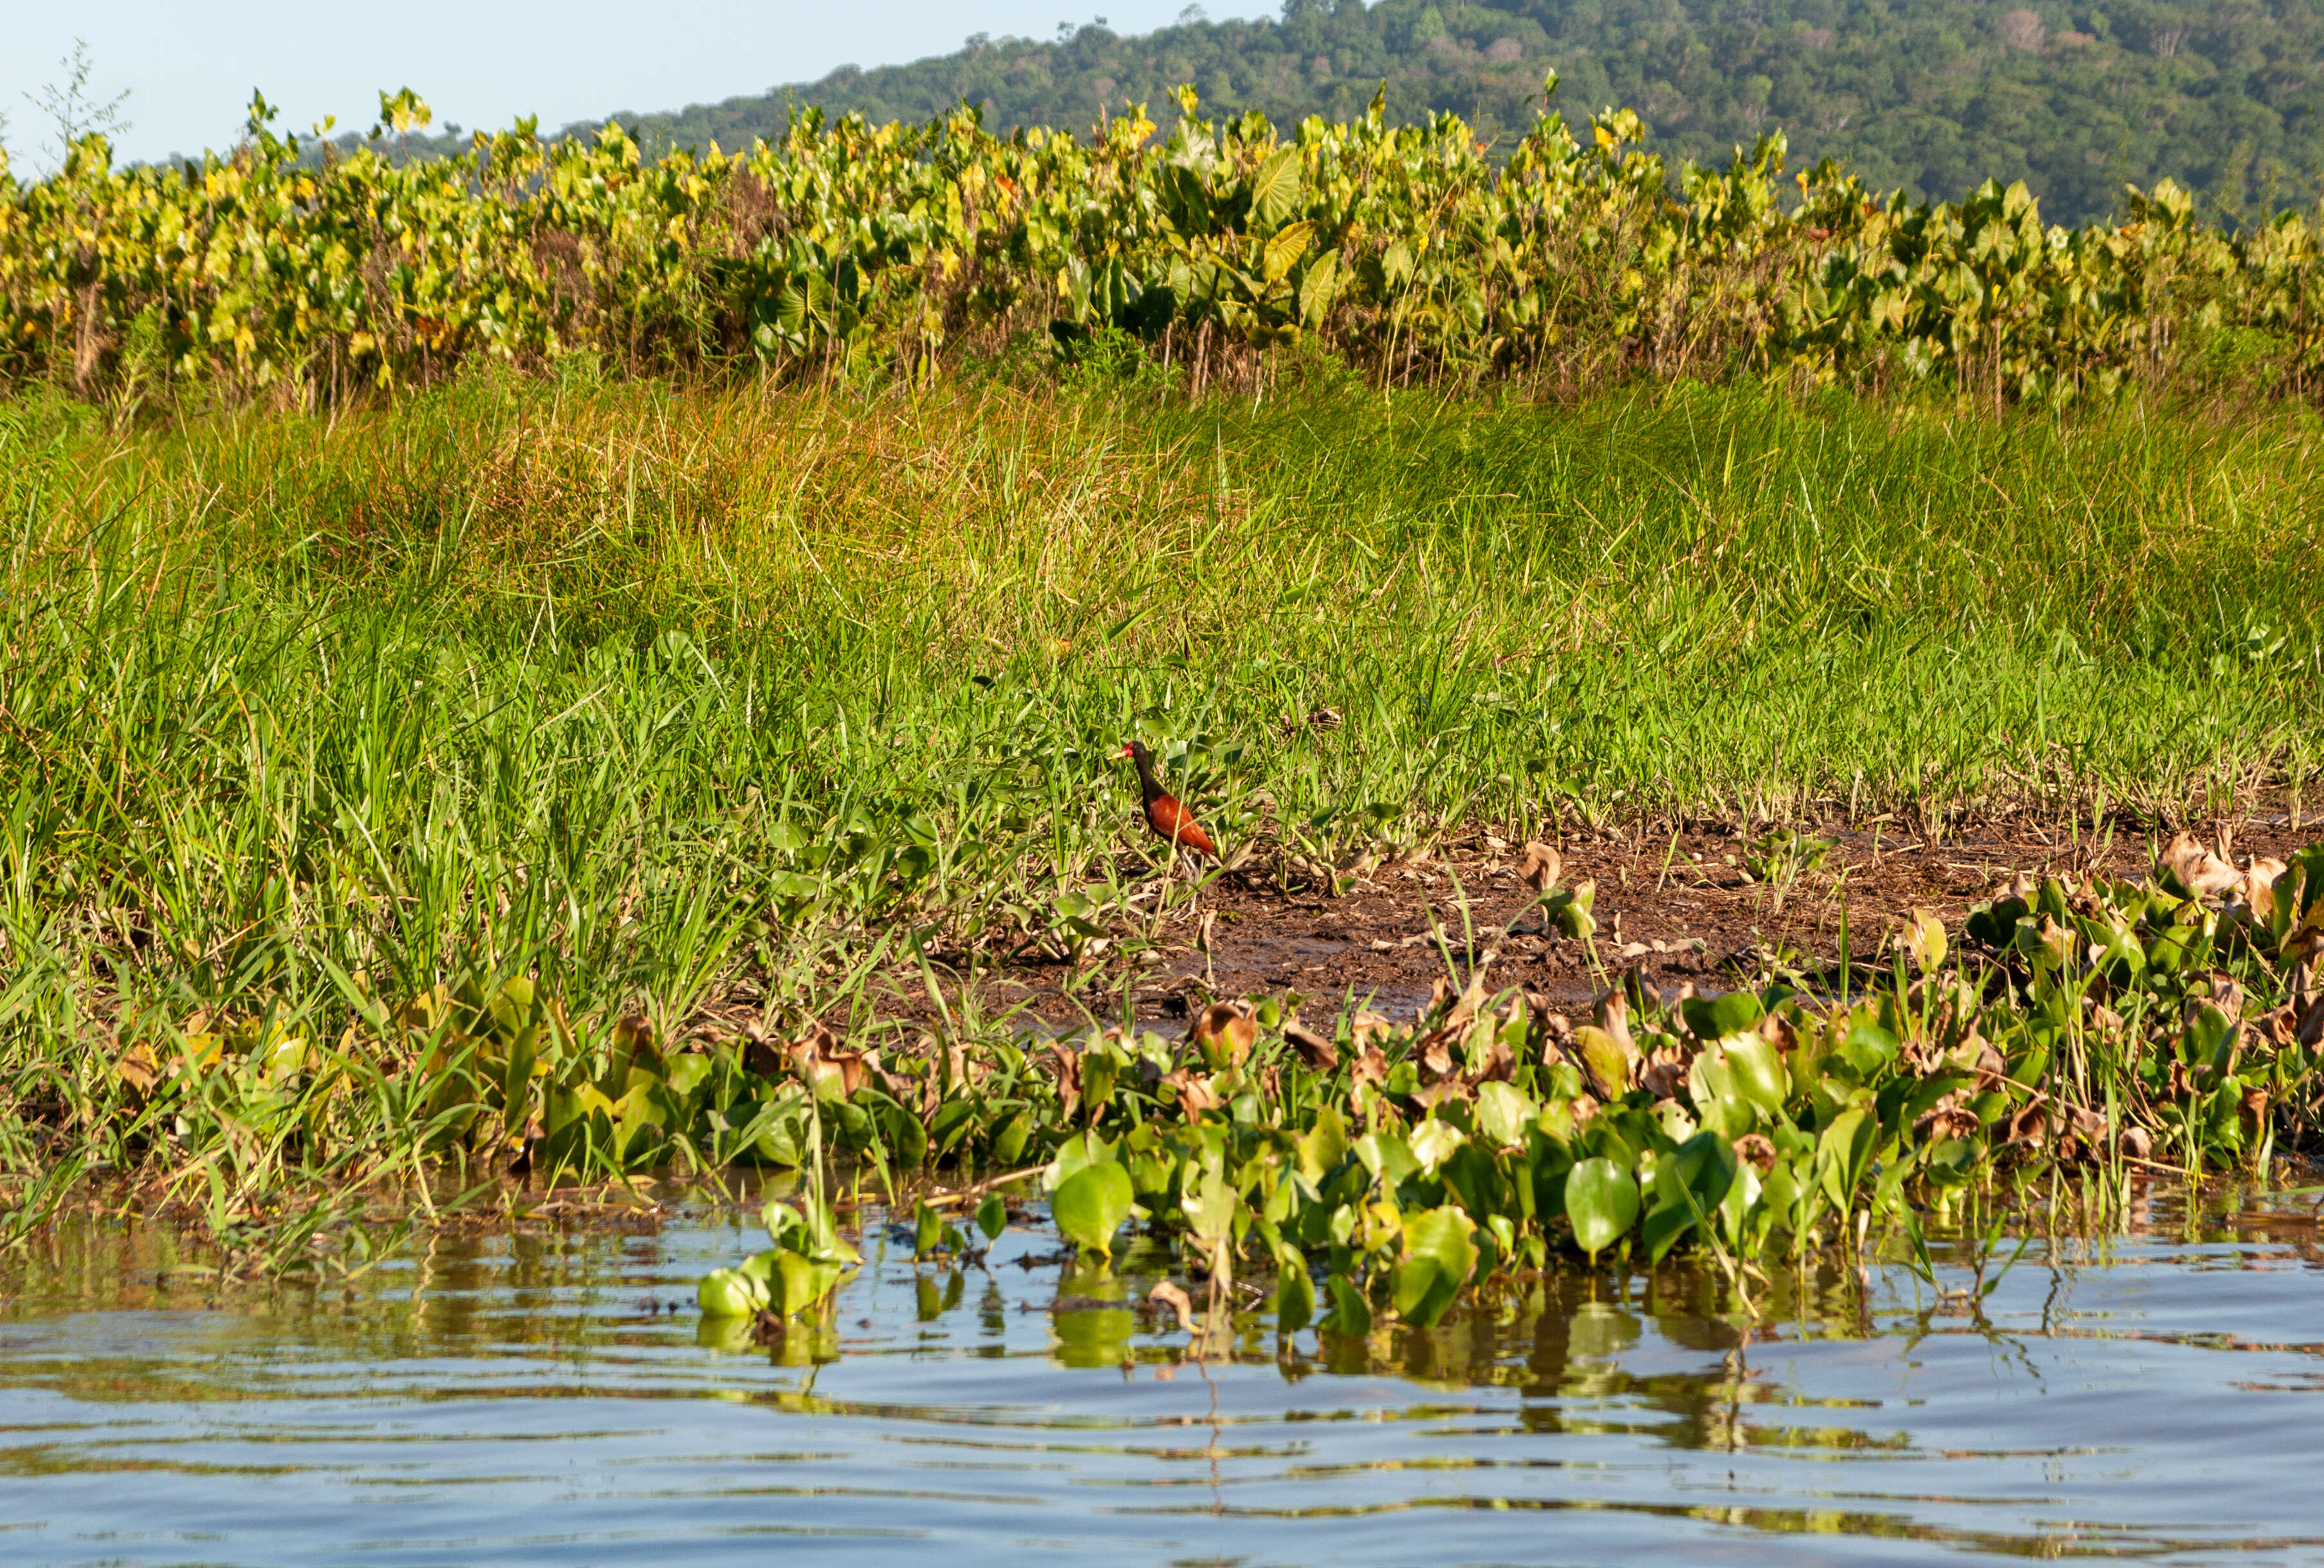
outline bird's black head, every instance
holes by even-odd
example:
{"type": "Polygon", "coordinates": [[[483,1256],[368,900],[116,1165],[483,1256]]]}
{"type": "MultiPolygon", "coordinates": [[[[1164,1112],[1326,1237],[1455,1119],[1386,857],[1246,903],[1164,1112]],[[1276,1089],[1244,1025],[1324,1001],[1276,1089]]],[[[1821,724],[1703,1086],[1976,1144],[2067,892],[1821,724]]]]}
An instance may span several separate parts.
{"type": "Polygon", "coordinates": [[[1126,742],[1115,755],[1120,758],[1128,758],[1142,766],[1150,762],[1150,754],[1142,742],[1134,739],[1126,742]]]}

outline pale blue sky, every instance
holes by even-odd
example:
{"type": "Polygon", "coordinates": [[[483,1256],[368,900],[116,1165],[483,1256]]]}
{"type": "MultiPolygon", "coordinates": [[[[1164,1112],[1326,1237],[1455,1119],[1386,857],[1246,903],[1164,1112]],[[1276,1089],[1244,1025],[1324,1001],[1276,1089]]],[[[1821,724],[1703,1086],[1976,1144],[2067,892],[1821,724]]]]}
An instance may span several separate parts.
{"type": "MultiPolygon", "coordinates": [[[[25,97],[62,78],[59,60],[85,38],[95,67],[88,91],[101,100],[129,88],[123,158],[147,159],[232,143],[254,86],[282,110],[277,125],[298,131],[332,113],[344,129],[364,130],[376,115],[377,91],[409,85],[432,104],[438,125],[492,126],[538,113],[545,129],[615,110],[662,110],[817,78],[840,63],[890,64],[955,51],[973,32],[1053,39],[1061,22],[1085,23],[1102,14],[1116,32],[1142,32],[1175,21],[1186,0],[701,0],[661,7],[588,0],[528,5],[402,0],[358,8],[268,0],[196,5],[161,0],[0,0],[0,110],[7,118],[5,141],[21,172],[48,167],[51,128],[25,97]]],[[[1212,19],[1277,14],[1278,0],[1203,0],[1212,19]]]]}

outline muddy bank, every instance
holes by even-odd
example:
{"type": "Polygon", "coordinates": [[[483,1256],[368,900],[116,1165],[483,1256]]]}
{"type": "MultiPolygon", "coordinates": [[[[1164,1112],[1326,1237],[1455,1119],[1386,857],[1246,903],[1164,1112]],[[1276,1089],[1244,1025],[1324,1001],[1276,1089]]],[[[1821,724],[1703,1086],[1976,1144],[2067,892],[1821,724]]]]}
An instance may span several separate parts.
{"type": "MultiPolygon", "coordinates": [[[[1720,823],[1646,825],[1563,840],[1563,885],[1595,882],[1595,936],[1584,942],[1547,930],[1519,872],[1520,844],[1480,830],[1421,862],[1355,868],[1338,893],[1295,872],[1246,867],[1205,887],[1191,913],[1169,918],[1159,952],[1067,970],[1064,964],[1024,959],[990,973],[986,999],[1060,1026],[1096,1014],[1118,1021],[1125,986],[1139,1022],[1172,1033],[1200,998],[1273,992],[1304,992],[1311,1015],[1330,1015],[1345,997],[1397,1017],[1426,1001],[1436,979],[1489,959],[1495,984],[1523,983],[1577,1006],[1604,990],[1610,976],[1634,969],[1655,988],[1722,991],[1775,966],[1837,977],[1843,938],[1855,963],[1879,957],[1911,911],[1923,909],[1956,929],[1968,909],[2015,873],[2144,877],[2166,833],[2121,829],[2072,832],[2024,819],[1950,829],[1941,839],[1913,834],[1886,820],[1815,829],[1791,845],[1720,823]]],[[[2282,853],[2317,840],[2317,824],[2286,811],[2227,826],[2234,859],[2282,853]]]]}

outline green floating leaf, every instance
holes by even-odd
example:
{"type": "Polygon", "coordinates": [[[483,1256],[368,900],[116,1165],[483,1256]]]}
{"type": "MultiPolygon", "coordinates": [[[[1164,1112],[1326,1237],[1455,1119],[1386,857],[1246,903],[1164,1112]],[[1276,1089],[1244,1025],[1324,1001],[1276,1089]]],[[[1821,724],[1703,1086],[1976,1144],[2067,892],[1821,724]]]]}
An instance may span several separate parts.
{"type": "Polygon", "coordinates": [[[1845,1215],[1851,1208],[1854,1195],[1868,1174],[1878,1139],[1879,1122],[1859,1108],[1841,1112],[1824,1130],[1818,1141],[1815,1160],[1821,1191],[1835,1210],[1845,1215]]]}
{"type": "Polygon", "coordinates": [[[1630,1172],[1602,1157],[1579,1161],[1566,1176],[1564,1189],[1566,1208],[1577,1241],[1594,1261],[1597,1254],[1626,1235],[1637,1217],[1640,1201],[1637,1181],[1630,1172]]]}
{"type": "Polygon", "coordinates": [[[1643,1231],[1651,1260],[1660,1262],[1678,1239],[1700,1223],[1707,1228],[1735,1183],[1739,1162],[1726,1135],[1707,1130],[1693,1136],[1657,1162],[1654,1175],[1655,1201],[1643,1231]]]}
{"type": "Polygon", "coordinates": [[[917,1204],[915,1219],[915,1258],[924,1258],[936,1250],[941,1241],[944,1229],[941,1215],[923,1200],[917,1204]]]}
{"type": "Polygon", "coordinates": [[[1343,1275],[1333,1275],[1327,1282],[1333,1306],[1330,1327],[1333,1333],[1349,1337],[1360,1338],[1370,1333],[1372,1324],[1372,1314],[1369,1304],[1360,1291],[1343,1275]]]}
{"type": "Polygon", "coordinates": [[[987,1195],[975,1213],[975,1222],[988,1241],[997,1240],[1008,1224],[1007,1204],[998,1193],[987,1195]]]}
{"type": "Polygon", "coordinates": [[[1416,1215],[1406,1223],[1404,1236],[1409,1257],[1395,1269],[1392,1280],[1393,1299],[1400,1316],[1416,1326],[1431,1326],[1450,1308],[1475,1265],[1479,1252],[1471,1238],[1474,1223],[1459,1208],[1448,1205],[1416,1215]]]}
{"type": "Polygon", "coordinates": [[[1766,1117],[1773,1118],[1780,1113],[1790,1087],[1788,1074],[1781,1056],[1771,1042],[1755,1032],[1729,1037],[1723,1043],[1723,1055],[1736,1090],[1766,1117]]]}
{"type": "Polygon", "coordinates": [[[1061,1232],[1083,1250],[1111,1256],[1111,1243],[1114,1233],[1129,1216],[1135,1197],[1129,1172],[1116,1161],[1085,1167],[1059,1185],[1052,1199],[1052,1213],[1061,1232]]]}
{"type": "Polygon", "coordinates": [[[1290,1334],[1306,1326],[1314,1320],[1316,1304],[1314,1287],[1304,1263],[1295,1252],[1286,1252],[1280,1269],[1274,1305],[1278,1333],[1290,1334]]]}
{"type": "Polygon", "coordinates": [[[1344,1121],[1337,1109],[1326,1104],[1318,1110],[1310,1130],[1297,1139],[1297,1157],[1300,1174],[1317,1183],[1342,1162],[1348,1148],[1344,1121]]]}
{"type": "Polygon", "coordinates": [[[764,1286],[739,1268],[715,1269],[697,1284],[697,1300],[703,1313],[709,1317],[734,1317],[752,1315],[767,1304],[769,1296],[764,1286]]]}
{"type": "Polygon", "coordinates": [[[842,1270],[836,1264],[815,1261],[787,1249],[777,1251],[773,1263],[775,1308],[787,1317],[818,1301],[836,1286],[842,1270]]]}
{"type": "Polygon", "coordinates": [[[1476,1106],[1477,1128],[1494,1142],[1508,1148],[1525,1146],[1526,1130],[1539,1111],[1531,1098],[1510,1084],[1489,1081],[1478,1088],[1476,1106]]]}

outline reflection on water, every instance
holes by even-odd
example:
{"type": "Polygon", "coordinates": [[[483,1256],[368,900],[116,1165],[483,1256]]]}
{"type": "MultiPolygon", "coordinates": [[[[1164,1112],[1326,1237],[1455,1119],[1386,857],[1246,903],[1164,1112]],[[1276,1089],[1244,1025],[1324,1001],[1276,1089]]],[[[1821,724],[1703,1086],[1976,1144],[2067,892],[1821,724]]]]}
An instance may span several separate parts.
{"type": "Polygon", "coordinates": [[[981,1268],[920,1267],[877,1224],[831,1318],[770,1351],[733,1347],[692,1310],[693,1280],[754,1243],[738,1222],[699,1212],[645,1231],[522,1231],[417,1244],[343,1290],[226,1288],[173,1271],[165,1237],[99,1225],[59,1232],[0,1268],[0,1562],[166,1563],[753,1561],[789,1547],[832,1558],[1021,1563],[1102,1551],[1110,1563],[1884,1562],[1982,1553],[2324,1563],[2324,1505],[2313,1500],[2324,1440],[2324,1287],[2312,1195],[2147,1201],[2123,1236],[2036,1240],[1977,1314],[1961,1297],[1968,1254],[1941,1250],[1935,1287],[1898,1267],[1771,1278],[1755,1325],[1712,1274],[1556,1274],[1484,1301],[1436,1329],[1279,1343],[1262,1315],[1243,1316],[1231,1364],[1181,1364],[1182,1335],[1139,1304],[1160,1259],[1132,1254],[1114,1275],[1059,1261],[1053,1232],[1011,1230],[981,1268]]]}

